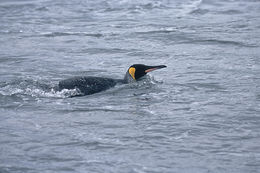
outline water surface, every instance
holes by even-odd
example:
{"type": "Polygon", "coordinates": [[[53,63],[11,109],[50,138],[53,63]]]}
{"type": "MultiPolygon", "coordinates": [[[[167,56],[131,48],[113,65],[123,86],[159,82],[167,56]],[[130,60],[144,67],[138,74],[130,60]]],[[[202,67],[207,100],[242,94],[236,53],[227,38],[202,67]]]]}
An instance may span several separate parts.
{"type": "Polygon", "coordinates": [[[173,2],[168,0],[133,0],[88,1],[12,0],[0,0],[0,159],[0,172],[6,173],[97,172],[159,172],[196,172],[200,173],[217,172],[259,172],[260,168],[260,58],[260,2],[255,0],[242,1],[222,0],[177,0],[173,2]],[[128,67],[135,63],[154,65],[166,64],[167,68],[153,72],[145,79],[135,84],[121,85],[107,91],[87,96],[70,98],[78,92],[74,90],[55,91],[54,89],[60,80],[75,76],[102,76],[122,79],[128,67]]]}

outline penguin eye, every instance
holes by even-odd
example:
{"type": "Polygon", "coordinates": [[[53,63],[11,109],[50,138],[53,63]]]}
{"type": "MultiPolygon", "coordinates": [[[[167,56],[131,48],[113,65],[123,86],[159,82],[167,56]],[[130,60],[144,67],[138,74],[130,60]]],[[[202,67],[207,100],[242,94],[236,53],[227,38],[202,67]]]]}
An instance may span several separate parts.
{"type": "Polygon", "coordinates": [[[129,73],[132,77],[135,81],[136,79],[135,80],[135,75],[136,69],[134,67],[130,67],[132,68],[129,68],[129,73]]]}

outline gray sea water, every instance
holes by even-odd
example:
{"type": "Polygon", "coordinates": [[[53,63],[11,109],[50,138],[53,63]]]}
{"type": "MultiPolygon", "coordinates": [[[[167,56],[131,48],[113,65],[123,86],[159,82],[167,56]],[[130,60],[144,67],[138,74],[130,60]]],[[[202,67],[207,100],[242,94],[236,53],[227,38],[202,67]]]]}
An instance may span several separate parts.
{"type": "Polygon", "coordinates": [[[170,173],[225,173],[260,173],[260,167],[260,0],[109,0],[75,0],[71,1],[55,0],[0,0],[0,173],[85,173],[89,172],[170,173]],[[148,65],[167,65],[167,68],[150,73],[146,79],[133,84],[121,85],[103,92],[87,96],[70,98],[78,92],[74,90],[55,91],[54,88],[60,80],[75,76],[100,76],[116,78],[122,78],[129,66],[136,63],[142,63],[148,65]]]}

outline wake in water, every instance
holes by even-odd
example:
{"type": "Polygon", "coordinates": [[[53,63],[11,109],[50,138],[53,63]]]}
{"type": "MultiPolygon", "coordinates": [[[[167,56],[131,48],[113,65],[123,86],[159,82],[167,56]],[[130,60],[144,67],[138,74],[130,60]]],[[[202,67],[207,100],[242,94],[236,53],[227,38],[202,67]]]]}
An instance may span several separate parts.
{"type": "Polygon", "coordinates": [[[59,91],[56,84],[44,82],[45,81],[39,81],[32,79],[19,79],[21,80],[16,80],[9,82],[5,82],[0,84],[0,95],[5,96],[21,96],[40,97],[47,97],[60,98],[71,97],[77,95],[81,94],[80,93],[77,89],[68,90],[66,89],[59,91]]]}

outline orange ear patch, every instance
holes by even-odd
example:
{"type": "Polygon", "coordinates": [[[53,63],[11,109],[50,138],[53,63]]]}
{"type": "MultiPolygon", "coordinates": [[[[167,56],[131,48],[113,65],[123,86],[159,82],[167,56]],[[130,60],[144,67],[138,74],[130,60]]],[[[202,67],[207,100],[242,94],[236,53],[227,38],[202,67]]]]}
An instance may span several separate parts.
{"type": "Polygon", "coordinates": [[[130,67],[128,71],[131,76],[134,80],[136,80],[135,77],[135,73],[136,69],[133,67],[131,67],[131,69],[130,67]]]}

